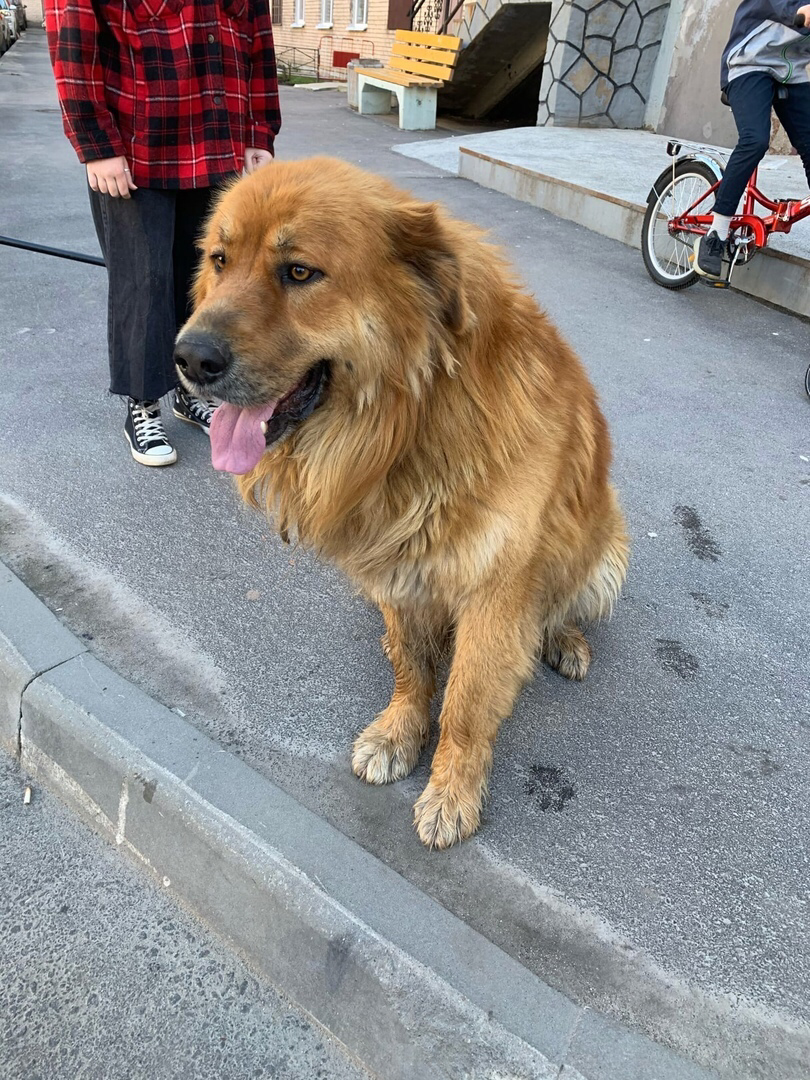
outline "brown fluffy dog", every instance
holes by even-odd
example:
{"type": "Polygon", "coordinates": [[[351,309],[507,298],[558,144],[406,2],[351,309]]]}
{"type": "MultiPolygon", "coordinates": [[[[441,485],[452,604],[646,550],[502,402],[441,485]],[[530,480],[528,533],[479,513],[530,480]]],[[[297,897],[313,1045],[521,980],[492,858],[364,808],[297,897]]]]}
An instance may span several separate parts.
{"type": "Polygon", "coordinates": [[[367,782],[382,784],[403,778],[414,768],[427,739],[437,657],[446,642],[453,650],[430,781],[415,805],[415,825],[424,844],[444,849],[477,830],[499,724],[509,713],[538,652],[566,677],[583,678],[591,655],[578,623],[608,614],[625,578],[627,544],[622,516],[608,479],[610,439],[592,387],[577,357],[476,231],[376,177],[332,159],[265,166],[225,191],[208,224],[193,316],[178,337],[176,363],[190,391],[223,400],[211,430],[214,466],[240,474],[239,487],[246,500],[276,515],[278,527],[337,563],[382,612],[388,630],[382,642],[396,673],[393,700],[354,742],[352,770],[367,782]]]}

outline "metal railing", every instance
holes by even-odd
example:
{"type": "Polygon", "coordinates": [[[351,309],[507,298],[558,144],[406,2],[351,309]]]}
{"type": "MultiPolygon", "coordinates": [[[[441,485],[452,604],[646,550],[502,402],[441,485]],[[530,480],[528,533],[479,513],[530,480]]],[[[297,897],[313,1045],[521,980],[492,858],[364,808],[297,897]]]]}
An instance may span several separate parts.
{"type": "Polygon", "coordinates": [[[411,29],[415,31],[442,34],[446,33],[451,22],[466,0],[459,0],[450,8],[450,0],[417,0],[408,13],[411,23],[411,29]]]}
{"type": "Polygon", "coordinates": [[[320,76],[320,48],[304,48],[297,46],[282,46],[276,48],[276,60],[279,82],[286,83],[292,82],[293,78],[297,76],[311,77],[317,80],[320,76]]]}

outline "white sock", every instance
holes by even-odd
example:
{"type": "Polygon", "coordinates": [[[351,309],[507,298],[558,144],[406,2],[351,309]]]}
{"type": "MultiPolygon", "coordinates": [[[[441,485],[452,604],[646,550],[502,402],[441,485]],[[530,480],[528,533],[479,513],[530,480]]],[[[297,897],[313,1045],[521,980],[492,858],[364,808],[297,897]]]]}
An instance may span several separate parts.
{"type": "Polygon", "coordinates": [[[712,224],[709,231],[714,231],[723,242],[728,239],[730,231],[730,226],[732,218],[714,213],[712,224]]]}

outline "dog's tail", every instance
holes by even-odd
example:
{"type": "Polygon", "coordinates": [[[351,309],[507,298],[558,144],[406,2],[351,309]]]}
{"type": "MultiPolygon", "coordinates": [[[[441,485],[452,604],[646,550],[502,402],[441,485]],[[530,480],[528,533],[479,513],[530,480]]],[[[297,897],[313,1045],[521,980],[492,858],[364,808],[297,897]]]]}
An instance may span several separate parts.
{"type": "Polygon", "coordinates": [[[583,589],[576,599],[572,613],[577,623],[594,621],[610,616],[625,580],[629,558],[629,544],[624,521],[615,493],[611,488],[612,510],[607,542],[601,559],[596,565],[583,589]]]}

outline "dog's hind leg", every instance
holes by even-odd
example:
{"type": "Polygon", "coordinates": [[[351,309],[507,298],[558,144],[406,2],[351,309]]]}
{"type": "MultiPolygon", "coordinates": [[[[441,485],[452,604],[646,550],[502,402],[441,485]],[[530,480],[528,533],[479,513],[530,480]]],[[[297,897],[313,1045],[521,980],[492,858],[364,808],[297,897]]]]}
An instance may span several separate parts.
{"type": "Polygon", "coordinates": [[[571,624],[545,630],[542,648],[542,656],[546,663],[568,679],[583,680],[587,673],[591,658],[591,649],[582,631],[571,624]]]}
{"type": "Polygon", "coordinates": [[[429,622],[415,615],[384,607],[382,611],[387,628],[383,640],[383,647],[394,669],[395,689],[390,704],[355,740],[351,765],[356,775],[370,783],[383,784],[402,779],[412,771],[427,740],[429,729],[429,706],[435,687],[436,641],[429,622]]]}

